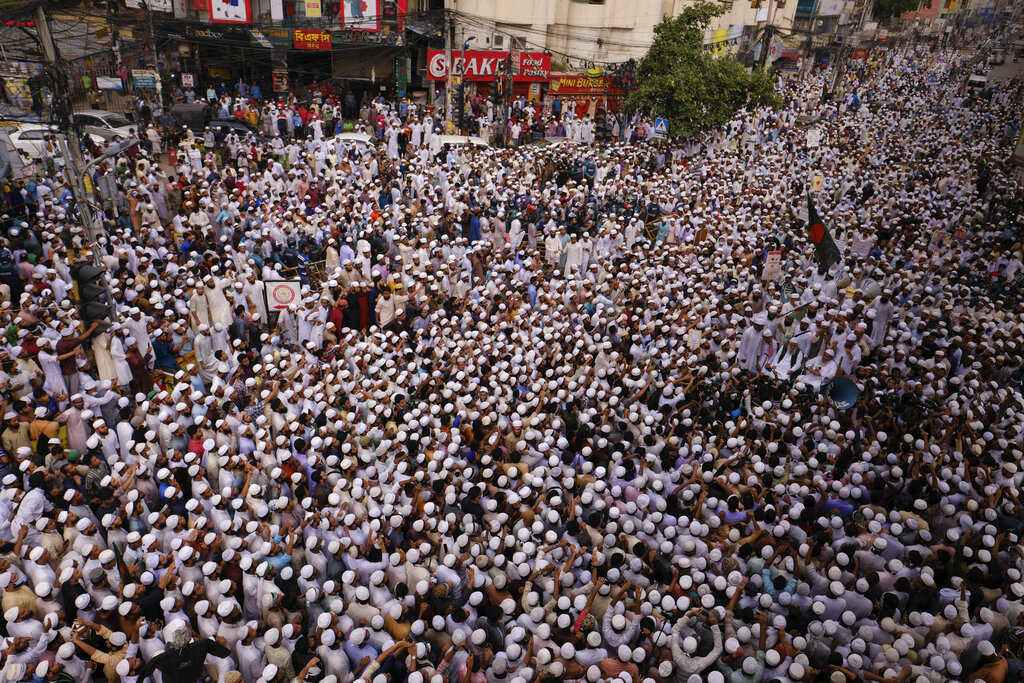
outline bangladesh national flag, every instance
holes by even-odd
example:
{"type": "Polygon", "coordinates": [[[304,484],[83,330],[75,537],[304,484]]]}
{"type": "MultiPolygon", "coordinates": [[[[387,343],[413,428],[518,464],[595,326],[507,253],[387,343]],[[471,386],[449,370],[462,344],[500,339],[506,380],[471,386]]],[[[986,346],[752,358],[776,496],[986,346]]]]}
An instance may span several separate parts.
{"type": "Polygon", "coordinates": [[[837,247],[830,233],[823,223],[813,204],[813,200],[810,193],[808,193],[808,220],[810,240],[814,244],[818,263],[823,271],[827,271],[832,265],[840,260],[840,255],[837,247]]]}
{"type": "Polygon", "coordinates": [[[810,302],[808,302],[790,311],[787,315],[787,317],[795,321],[798,321],[804,318],[809,308],[810,302]]]}

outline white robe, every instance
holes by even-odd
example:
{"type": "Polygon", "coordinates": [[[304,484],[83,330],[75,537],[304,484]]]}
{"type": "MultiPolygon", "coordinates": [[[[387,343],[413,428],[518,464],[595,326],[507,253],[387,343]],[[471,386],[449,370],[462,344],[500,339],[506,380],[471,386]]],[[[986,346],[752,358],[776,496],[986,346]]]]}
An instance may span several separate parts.
{"type": "Polygon", "coordinates": [[[110,353],[115,367],[117,384],[121,386],[127,386],[130,382],[132,378],[131,368],[126,359],[125,351],[122,343],[119,337],[115,335],[110,338],[110,353]]]}
{"type": "Polygon", "coordinates": [[[757,365],[758,353],[760,348],[761,334],[753,327],[748,327],[742,334],[738,352],[738,362],[741,368],[753,372],[757,372],[757,365]]]}
{"type": "Polygon", "coordinates": [[[518,250],[525,236],[521,221],[517,218],[511,222],[508,238],[510,245],[513,250],[518,250]]]}
{"type": "Polygon", "coordinates": [[[96,336],[93,340],[93,350],[96,362],[98,376],[100,380],[107,380],[114,382],[117,378],[117,373],[111,353],[110,348],[110,335],[107,333],[103,333],[96,336]]]}
{"type": "Polygon", "coordinates": [[[557,266],[559,262],[562,249],[562,246],[560,238],[557,234],[551,234],[546,238],[544,243],[545,247],[545,256],[549,264],[557,266]]]}
{"type": "Polygon", "coordinates": [[[208,288],[206,294],[210,309],[210,316],[213,323],[220,323],[226,326],[230,325],[233,317],[231,307],[224,293],[225,289],[233,285],[232,281],[228,279],[220,279],[213,288],[208,288]]]}
{"type": "Polygon", "coordinates": [[[199,362],[199,374],[205,383],[209,384],[215,373],[215,369],[217,362],[214,353],[212,338],[208,335],[198,335],[195,340],[194,349],[197,361],[199,362]]]}
{"type": "Polygon", "coordinates": [[[826,363],[822,357],[809,360],[807,364],[808,370],[815,368],[818,372],[817,376],[808,371],[802,374],[798,379],[808,385],[814,388],[815,391],[820,391],[822,384],[829,381],[834,378],[838,369],[838,364],[833,360],[826,363]]]}
{"type": "Polygon", "coordinates": [[[884,304],[880,298],[873,302],[869,310],[875,310],[875,316],[870,337],[872,344],[876,347],[884,343],[885,336],[890,322],[892,318],[895,308],[891,302],[884,304]]]}
{"type": "Polygon", "coordinates": [[[566,247],[566,260],[564,274],[567,278],[570,273],[578,272],[584,263],[584,258],[585,248],[583,242],[570,242],[566,247]]]}
{"type": "Polygon", "coordinates": [[[776,379],[783,381],[790,379],[793,373],[801,367],[804,361],[803,353],[798,348],[791,353],[787,345],[776,354],[775,365],[772,373],[776,379]]]}

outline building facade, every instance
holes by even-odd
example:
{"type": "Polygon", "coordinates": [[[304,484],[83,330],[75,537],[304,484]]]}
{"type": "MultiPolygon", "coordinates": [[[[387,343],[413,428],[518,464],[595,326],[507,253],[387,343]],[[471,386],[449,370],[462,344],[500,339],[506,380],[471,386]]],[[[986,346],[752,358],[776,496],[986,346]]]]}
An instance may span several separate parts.
{"type": "MultiPolygon", "coordinates": [[[[560,61],[559,56],[601,64],[616,63],[643,56],[654,38],[654,28],[664,18],[678,15],[690,2],[682,0],[448,0],[447,6],[454,14],[462,32],[477,37],[472,46],[482,49],[506,49],[509,40],[527,49],[548,50],[560,61]]],[[[752,46],[769,23],[780,29],[791,29],[797,0],[736,0],[721,3],[726,13],[714,20],[704,40],[709,45],[723,46],[736,54],[752,46]]]]}

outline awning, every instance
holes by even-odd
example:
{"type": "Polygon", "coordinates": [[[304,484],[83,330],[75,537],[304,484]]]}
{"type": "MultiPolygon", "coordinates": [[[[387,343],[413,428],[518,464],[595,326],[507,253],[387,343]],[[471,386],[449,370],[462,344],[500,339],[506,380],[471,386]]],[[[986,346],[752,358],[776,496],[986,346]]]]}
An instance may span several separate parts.
{"type": "Polygon", "coordinates": [[[436,33],[436,29],[432,29],[431,27],[414,22],[407,22],[404,27],[415,34],[426,36],[436,33]]]}

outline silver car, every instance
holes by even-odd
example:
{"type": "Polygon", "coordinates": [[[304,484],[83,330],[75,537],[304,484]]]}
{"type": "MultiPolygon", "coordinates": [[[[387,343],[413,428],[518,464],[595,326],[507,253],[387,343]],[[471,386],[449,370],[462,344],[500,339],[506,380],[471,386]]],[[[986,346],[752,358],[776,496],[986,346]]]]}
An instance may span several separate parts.
{"type": "Polygon", "coordinates": [[[101,137],[105,140],[111,140],[116,137],[127,138],[131,135],[131,131],[138,133],[139,126],[118,114],[103,110],[85,110],[71,114],[73,123],[82,126],[85,133],[101,137]]]}

